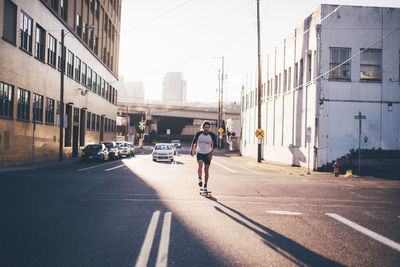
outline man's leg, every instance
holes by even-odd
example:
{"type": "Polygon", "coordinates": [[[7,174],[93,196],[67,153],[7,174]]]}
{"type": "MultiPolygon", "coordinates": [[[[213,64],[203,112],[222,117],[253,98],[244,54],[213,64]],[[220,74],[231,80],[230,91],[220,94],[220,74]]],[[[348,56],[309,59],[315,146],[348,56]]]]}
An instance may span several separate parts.
{"type": "Polygon", "coordinates": [[[197,161],[198,163],[198,174],[199,182],[199,186],[202,186],[202,179],[201,181],[202,177],[201,179],[202,175],[202,169],[204,164],[202,163],[204,163],[203,160],[199,160],[197,161]]]}

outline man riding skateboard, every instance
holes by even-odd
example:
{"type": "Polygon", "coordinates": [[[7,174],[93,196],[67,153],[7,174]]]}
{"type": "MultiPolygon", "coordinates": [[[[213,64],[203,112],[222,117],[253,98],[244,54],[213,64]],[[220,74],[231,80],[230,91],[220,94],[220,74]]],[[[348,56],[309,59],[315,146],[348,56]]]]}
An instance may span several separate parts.
{"type": "Polygon", "coordinates": [[[207,192],[207,185],[209,177],[209,169],[212,157],[214,150],[217,145],[217,139],[215,134],[210,131],[211,126],[209,122],[205,121],[202,125],[201,130],[196,133],[193,139],[191,146],[191,152],[192,158],[194,155],[194,150],[197,145],[196,152],[197,152],[198,172],[198,183],[200,187],[200,191],[207,192]],[[204,186],[205,187],[201,188],[203,184],[202,178],[202,174],[203,164],[204,166],[204,186]]]}

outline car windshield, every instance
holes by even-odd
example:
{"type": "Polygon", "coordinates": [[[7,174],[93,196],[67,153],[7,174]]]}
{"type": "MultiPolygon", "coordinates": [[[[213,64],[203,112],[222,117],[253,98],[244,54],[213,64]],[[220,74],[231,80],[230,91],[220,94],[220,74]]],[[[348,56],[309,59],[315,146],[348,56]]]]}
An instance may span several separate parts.
{"type": "Polygon", "coordinates": [[[100,145],[88,145],[84,150],[88,152],[97,151],[101,149],[103,147],[100,145]]]}
{"type": "Polygon", "coordinates": [[[129,145],[126,143],[117,143],[118,147],[125,147],[129,145]]]}
{"type": "Polygon", "coordinates": [[[172,140],[171,143],[177,143],[177,144],[181,142],[178,140],[172,140]]]}
{"type": "Polygon", "coordinates": [[[155,150],[170,150],[173,148],[169,145],[156,145],[155,148],[155,150]]]}
{"type": "Polygon", "coordinates": [[[109,148],[113,148],[114,147],[112,143],[104,143],[105,146],[109,149],[109,148]]]}

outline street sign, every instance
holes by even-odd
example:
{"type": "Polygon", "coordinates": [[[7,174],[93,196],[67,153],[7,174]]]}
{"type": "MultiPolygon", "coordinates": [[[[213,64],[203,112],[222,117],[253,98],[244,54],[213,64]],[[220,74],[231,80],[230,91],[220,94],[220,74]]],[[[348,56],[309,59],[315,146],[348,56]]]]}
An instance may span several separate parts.
{"type": "Polygon", "coordinates": [[[219,128],[218,131],[221,135],[224,131],[222,128],[219,128]]]}
{"type": "Polygon", "coordinates": [[[257,129],[255,132],[255,136],[260,139],[264,137],[264,131],[261,129],[257,129]]]}
{"type": "Polygon", "coordinates": [[[364,115],[358,115],[353,117],[355,118],[353,119],[366,119],[366,116],[364,115]]]}

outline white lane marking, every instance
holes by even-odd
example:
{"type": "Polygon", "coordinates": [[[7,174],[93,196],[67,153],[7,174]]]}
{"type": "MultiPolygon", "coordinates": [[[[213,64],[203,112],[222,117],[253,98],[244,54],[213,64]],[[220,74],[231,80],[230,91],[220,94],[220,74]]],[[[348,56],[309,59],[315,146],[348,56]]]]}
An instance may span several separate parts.
{"type": "Polygon", "coordinates": [[[217,165],[223,168],[224,168],[229,171],[233,173],[237,173],[238,172],[234,170],[225,166],[220,163],[219,163],[214,160],[213,162],[217,165]]]}
{"type": "Polygon", "coordinates": [[[89,167],[81,169],[76,170],[78,171],[78,172],[94,168],[101,166],[111,164],[115,162],[107,162],[109,163],[105,163],[89,167]]]}
{"type": "Polygon", "coordinates": [[[220,160],[232,165],[234,165],[234,166],[242,168],[255,174],[263,175],[264,173],[259,172],[255,171],[243,166],[237,165],[234,163],[224,160],[223,160],[219,158],[218,160],[220,160]]]}
{"type": "Polygon", "coordinates": [[[167,267],[168,261],[168,255],[169,243],[170,235],[171,223],[171,219],[172,213],[170,212],[166,212],[164,216],[164,219],[162,229],[160,242],[159,247],[158,254],[155,266],[158,267],[167,267]]]}
{"type": "Polygon", "coordinates": [[[362,233],[377,241],[382,243],[398,251],[400,251],[400,244],[393,241],[385,237],[370,230],[351,221],[339,215],[332,213],[326,213],[326,215],[331,217],[362,233]]]}
{"type": "Polygon", "coordinates": [[[143,243],[140,251],[139,256],[135,265],[137,267],[143,267],[147,266],[147,264],[150,253],[154,238],[154,236],[156,229],[160,213],[159,209],[153,213],[153,214],[148,228],[146,234],[145,239],[143,243]]]}
{"type": "Polygon", "coordinates": [[[121,165],[104,170],[106,171],[110,171],[115,169],[120,168],[127,165],[123,164],[121,164],[121,165]]]}
{"type": "Polygon", "coordinates": [[[268,213],[282,215],[301,215],[301,213],[299,212],[286,211],[278,210],[271,210],[266,212],[268,213]]]}

